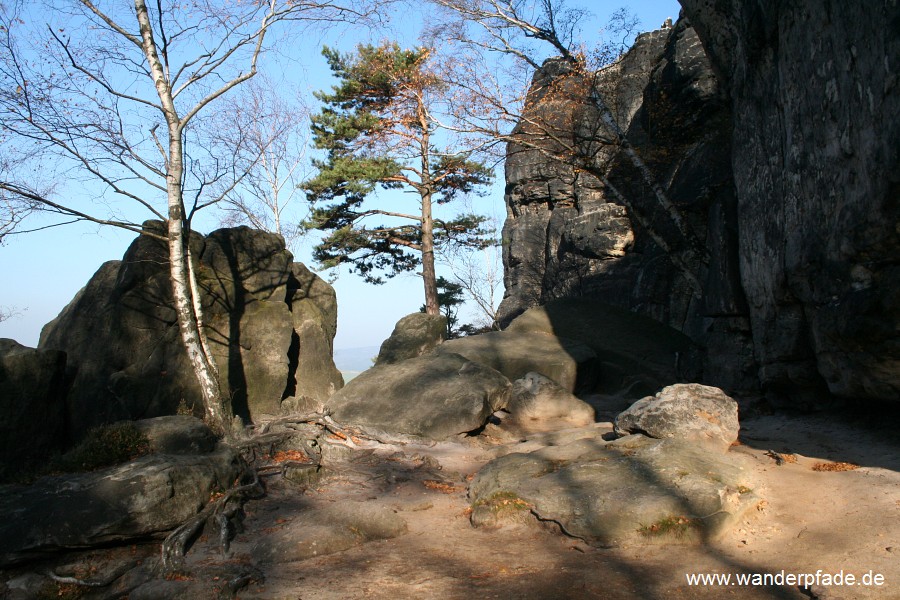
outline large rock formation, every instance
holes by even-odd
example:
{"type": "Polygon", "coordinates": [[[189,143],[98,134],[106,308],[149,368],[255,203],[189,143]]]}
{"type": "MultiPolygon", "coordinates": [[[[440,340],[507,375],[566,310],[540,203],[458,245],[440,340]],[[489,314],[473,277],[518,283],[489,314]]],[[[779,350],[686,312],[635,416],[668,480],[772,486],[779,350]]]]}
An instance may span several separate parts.
{"type": "Polygon", "coordinates": [[[42,350],[25,347],[10,339],[0,338],[0,444],[0,477],[12,475],[21,470],[29,470],[29,461],[42,460],[47,456],[62,449],[65,431],[66,355],[60,351],[42,350]]]}
{"type": "MultiPolygon", "coordinates": [[[[599,178],[562,161],[550,161],[541,150],[510,144],[506,172],[508,216],[504,229],[507,295],[501,306],[501,320],[506,323],[529,307],[563,298],[586,296],[640,313],[683,332],[712,350],[701,367],[706,380],[731,388],[753,388],[757,380],[749,340],[749,321],[739,281],[736,247],[735,199],[729,160],[731,142],[729,108],[694,31],[683,21],[672,28],[641,35],[623,59],[601,71],[593,84],[633,147],[686,223],[680,229],[627,155],[617,146],[597,144],[598,137],[610,137],[588,98],[570,100],[564,107],[554,106],[550,118],[558,120],[561,127],[574,127],[583,152],[591,153],[599,178]],[[672,253],[681,256],[681,265],[670,259],[672,253]],[[705,242],[705,249],[697,251],[698,242],[705,242]]],[[[554,80],[567,75],[558,62],[550,61],[535,78],[531,94],[538,95],[554,80]]],[[[533,111],[547,110],[538,103],[533,111]]]]}
{"type": "MultiPolygon", "coordinates": [[[[258,414],[279,414],[283,399],[302,396],[319,405],[344,384],[331,359],[332,342],[336,327],[336,303],[333,289],[303,266],[294,263],[280,236],[243,227],[217,230],[205,237],[194,233],[190,247],[199,264],[198,273],[206,330],[218,365],[224,397],[230,398],[235,414],[247,420],[258,414]]],[[[172,302],[166,247],[161,241],[142,235],[132,243],[122,260],[106,262],[56,319],[44,327],[39,347],[66,351],[73,379],[67,400],[68,430],[77,439],[89,428],[102,423],[172,414],[182,405],[201,415],[201,396],[181,343],[172,302]]],[[[144,229],[161,230],[162,223],[148,220],[144,229]]]]}
{"type": "Polygon", "coordinates": [[[900,57],[900,4],[885,1],[864,6],[847,0],[781,3],[770,0],[760,2],[681,0],[732,102],[735,144],[732,157],[738,200],[739,255],[743,287],[749,302],[755,352],[760,363],[760,379],[768,388],[787,391],[823,382],[833,394],[896,401],[900,396],[900,201],[900,90],[896,76],[900,57]]]}
{"type": "Polygon", "coordinates": [[[845,2],[779,4],[683,0],[686,15],[673,27],[641,36],[624,59],[600,72],[595,84],[633,148],[685,222],[680,228],[620,146],[594,147],[604,126],[589,102],[539,102],[550,85],[568,75],[558,61],[549,61],[533,80],[534,116],[550,114],[593,154],[599,178],[522,145],[510,144],[507,165],[508,218],[504,229],[507,295],[500,310],[505,324],[529,307],[559,298],[584,296],[644,314],[687,334],[702,348],[702,381],[731,390],[762,388],[773,397],[796,404],[825,390],[840,396],[894,400],[900,396],[900,273],[895,256],[900,255],[898,154],[900,131],[895,63],[900,62],[900,42],[890,29],[900,18],[896,2],[863,11],[845,2]]]}

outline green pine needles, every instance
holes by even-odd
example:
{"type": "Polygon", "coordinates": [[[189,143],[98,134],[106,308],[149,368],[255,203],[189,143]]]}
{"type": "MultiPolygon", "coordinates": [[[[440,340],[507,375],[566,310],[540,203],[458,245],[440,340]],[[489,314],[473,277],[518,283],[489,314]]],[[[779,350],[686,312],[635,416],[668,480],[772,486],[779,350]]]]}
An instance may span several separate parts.
{"type": "MultiPolygon", "coordinates": [[[[449,96],[433,51],[428,48],[401,49],[395,42],[378,45],[360,45],[353,54],[343,54],[326,47],[322,52],[339,83],[329,92],[319,92],[315,95],[325,106],[311,119],[314,147],[327,152],[326,159],[313,161],[318,173],[302,185],[314,209],[302,226],[328,232],[314,250],[314,259],[325,269],[345,264],[371,283],[382,283],[387,278],[419,268],[424,280],[426,313],[437,314],[439,310],[434,251],[451,244],[478,249],[494,244],[491,231],[484,226],[486,217],[468,213],[449,220],[434,219],[432,205],[450,202],[462,195],[480,192],[492,179],[492,171],[469,149],[454,143],[454,133],[441,125],[439,115],[449,96]],[[381,201],[374,209],[372,200],[363,205],[378,190],[411,191],[418,201],[418,210],[395,210],[381,201]]],[[[399,195],[394,193],[386,195],[394,202],[399,195]]]]}

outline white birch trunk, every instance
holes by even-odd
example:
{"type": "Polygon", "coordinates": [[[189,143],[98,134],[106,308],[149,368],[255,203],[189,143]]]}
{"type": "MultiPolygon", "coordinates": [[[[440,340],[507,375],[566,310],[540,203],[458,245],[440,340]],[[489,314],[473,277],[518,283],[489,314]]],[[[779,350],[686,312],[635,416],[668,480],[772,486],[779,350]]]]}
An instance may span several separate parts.
{"type": "Polygon", "coordinates": [[[189,233],[185,229],[182,182],[183,172],[183,150],[182,125],[175,107],[171,89],[154,41],[150,16],[144,0],[135,0],[136,14],[140,28],[142,47],[166,118],[169,140],[167,153],[166,178],[168,217],[168,228],[167,232],[173,299],[182,340],[189,361],[201,390],[207,424],[217,433],[228,437],[231,433],[229,413],[222,399],[217,370],[208,351],[209,346],[200,324],[200,300],[193,297],[197,286],[191,286],[193,274],[188,262],[190,258],[187,248],[189,233]]]}

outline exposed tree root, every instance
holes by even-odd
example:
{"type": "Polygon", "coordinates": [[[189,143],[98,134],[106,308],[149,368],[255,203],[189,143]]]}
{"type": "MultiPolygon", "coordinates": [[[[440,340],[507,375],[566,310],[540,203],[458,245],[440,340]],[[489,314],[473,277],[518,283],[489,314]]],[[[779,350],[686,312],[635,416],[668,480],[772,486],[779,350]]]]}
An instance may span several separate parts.
{"type": "Polygon", "coordinates": [[[190,545],[203,529],[207,522],[213,521],[218,526],[219,544],[224,556],[228,556],[232,529],[240,518],[244,501],[254,497],[260,497],[266,493],[256,470],[248,467],[247,471],[252,477],[252,481],[232,488],[206,506],[202,511],[170,533],[162,544],[161,552],[162,568],[167,571],[176,570],[183,565],[184,557],[190,545]]]}
{"type": "Polygon", "coordinates": [[[403,442],[387,440],[376,434],[354,427],[340,425],[326,413],[312,413],[287,416],[264,423],[255,434],[240,442],[231,442],[232,447],[240,452],[246,464],[244,480],[252,475],[252,482],[238,485],[210,503],[199,513],[170,533],[163,543],[161,550],[162,567],[166,571],[176,570],[183,565],[185,555],[192,542],[198,537],[207,524],[214,524],[217,530],[219,546],[226,557],[236,528],[240,526],[243,504],[249,499],[262,496],[265,492],[260,477],[274,470],[284,474],[286,467],[301,464],[294,461],[278,465],[255,465],[260,461],[273,455],[277,446],[297,436],[299,427],[312,425],[319,429],[319,433],[310,441],[310,448],[318,451],[310,463],[321,467],[321,452],[319,442],[346,447],[355,450],[374,447],[388,448],[404,446],[403,442]],[[279,427],[287,430],[272,431],[279,427]]]}
{"type": "Polygon", "coordinates": [[[104,576],[98,579],[80,579],[76,577],[57,575],[52,569],[46,571],[46,575],[56,582],[62,584],[67,584],[88,587],[106,587],[133,568],[139,563],[136,561],[131,561],[121,565],[104,576]]]}

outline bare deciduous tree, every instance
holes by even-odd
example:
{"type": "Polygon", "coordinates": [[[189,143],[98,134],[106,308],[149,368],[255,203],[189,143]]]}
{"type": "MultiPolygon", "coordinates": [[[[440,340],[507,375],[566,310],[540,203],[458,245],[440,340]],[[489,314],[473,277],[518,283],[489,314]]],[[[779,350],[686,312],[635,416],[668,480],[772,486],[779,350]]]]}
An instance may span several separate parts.
{"type": "Polygon", "coordinates": [[[264,75],[248,83],[242,94],[226,103],[225,112],[229,115],[228,128],[219,123],[215,134],[223,137],[229,145],[241,148],[246,174],[238,185],[224,193],[221,208],[225,213],[223,222],[228,225],[247,223],[255,228],[282,235],[289,249],[295,249],[296,242],[304,232],[297,224],[307,215],[297,215],[291,210],[301,204],[293,201],[301,194],[297,186],[307,177],[308,111],[305,107],[288,101],[280,91],[281,86],[264,75]],[[284,219],[289,214],[294,216],[290,219],[284,219]]]}
{"type": "MultiPolygon", "coordinates": [[[[598,81],[603,69],[618,67],[611,59],[624,45],[614,42],[589,51],[578,44],[578,27],[585,14],[582,10],[567,8],[562,0],[430,0],[447,11],[447,17],[429,31],[429,36],[457,44],[459,56],[448,76],[457,92],[454,126],[471,134],[508,141],[510,152],[533,150],[594,176],[616,202],[626,207],[684,276],[698,297],[702,286],[689,265],[706,259],[706,250],[652,172],[628,140],[617,116],[617,107],[610,106],[598,81]],[[647,212],[607,178],[606,164],[614,151],[623,153],[652,194],[658,210],[665,214],[668,224],[661,228],[647,212]],[[506,58],[505,70],[499,72],[497,57],[506,58]],[[525,72],[536,74],[530,84],[523,81],[525,72]],[[545,62],[548,52],[558,56],[545,62]]],[[[633,31],[636,21],[620,11],[614,14],[611,29],[620,33],[633,31]]]]}
{"type": "MultiPolygon", "coordinates": [[[[503,288],[503,277],[502,252],[499,240],[495,243],[487,244],[478,249],[456,248],[444,254],[441,261],[451,274],[454,282],[461,287],[466,296],[472,301],[477,309],[478,319],[473,325],[478,329],[499,329],[498,314],[500,295],[503,288]]],[[[495,232],[500,231],[500,220],[493,214],[485,222],[485,229],[495,232]]]]}
{"type": "Polygon", "coordinates": [[[221,393],[218,372],[207,342],[194,268],[187,242],[194,214],[229,194],[245,175],[237,150],[204,135],[203,119],[216,118],[212,110],[229,92],[254,77],[274,26],[290,21],[329,22],[347,18],[354,11],[325,0],[276,0],[218,3],[202,0],[179,2],[63,0],[46,6],[14,4],[0,6],[0,153],[2,199],[74,220],[112,225],[154,237],[167,243],[174,304],[182,341],[202,392],[207,420],[219,433],[230,435],[230,408],[221,393]],[[47,179],[64,180],[69,194],[78,182],[93,192],[93,203],[58,198],[35,186],[35,174],[42,171],[47,179]],[[166,235],[143,232],[139,223],[149,217],[166,221],[166,235]]]}

